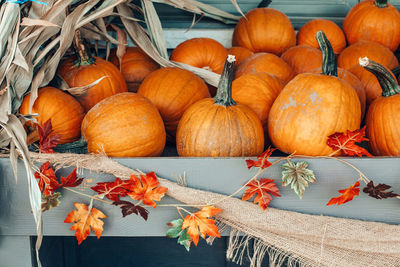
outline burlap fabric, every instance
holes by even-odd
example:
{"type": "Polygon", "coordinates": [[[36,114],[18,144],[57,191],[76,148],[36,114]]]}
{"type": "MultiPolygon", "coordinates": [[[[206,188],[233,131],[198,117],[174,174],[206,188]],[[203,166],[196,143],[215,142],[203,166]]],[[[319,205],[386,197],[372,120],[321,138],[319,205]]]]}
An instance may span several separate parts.
{"type": "MultiPolygon", "coordinates": [[[[224,195],[194,189],[182,186],[163,178],[159,178],[161,185],[168,188],[167,194],[177,200],[187,204],[199,204],[216,203],[217,207],[224,211],[216,216],[221,225],[230,226],[230,242],[226,257],[239,262],[245,257],[249,258],[251,266],[260,266],[264,254],[270,254],[270,266],[279,265],[284,262],[289,265],[314,266],[400,266],[400,226],[325,216],[310,215],[271,208],[264,211],[251,202],[246,202],[236,198],[228,198],[224,195]]],[[[102,156],[67,154],[41,154],[31,153],[32,159],[40,162],[49,161],[54,164],[62,166],[73,166],[96,172],[107,173],[123,178],[127,178],[138,171],[123,166],[109,158],[102,156]]]]}

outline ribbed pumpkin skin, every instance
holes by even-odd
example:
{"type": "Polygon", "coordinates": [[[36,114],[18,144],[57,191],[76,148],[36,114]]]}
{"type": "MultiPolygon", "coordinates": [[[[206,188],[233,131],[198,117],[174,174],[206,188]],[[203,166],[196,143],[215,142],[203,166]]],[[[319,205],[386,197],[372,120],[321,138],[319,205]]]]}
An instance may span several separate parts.
{"type": "Polygon", "coordinates": [[[234,55],[236,59],[235,66],[238,66],[243,60],[252,55],[253,55],[253,52],[248,49],[243,47],[236,46],[228,49],[227,50],[229,55],[234,55]]]}
{"type": "Polygon", "coordinates": [[[388,48],[392,51],[396,50],[400,43],[400,13],[396,8],[389,4],[385,7],[381,8],[377,7],[374,0],[368,0],[363,2],[363,4],[355,6],[355,10],[347,15],[343,24],[343,29],[346,35],[348,43],[351,45],[361,40],[367,40],[376,42],[381,44],[388,48]]]}
{"type": "MultiPolygon", "coordinates": [[[[37,98],[32,108],[32,113],[38,113],[40,117],[36,117],[38,123],[42,125],[49,119],[51,119],[53,134],[57,134],[61,135],[59,142],[59,144],[63,144],[73,142],[79,139],[81,135],[81,125],[84,115],[84,109],[74,97],[54,87],[45,87],[38,90],[38,98],[37,98]]],[[[20,108],[20,113],[24,115],[29,113],[30,94],[25,96],[20,108]]]]}
{"type": "Polygon", "coordinates": [[[301,155],[319,156],[320,155],[328,155],[334,151],[326,144],[328,136],[336,132],[344,132],[347,130],[354,130],[360,128],[361,112],[360,102],[354,89],[347,83],[336,77],[318,74],[299,74],[290,83],[286,85],[273,104],[269,114],[268,123],[269,135],[272,142],[278,149],[286,153],[295,153],[301,155]]]}
{"type": "Polygon", "coordinates": [[[228,54],[226,49],[223,45],[216,41],[210,38],[194,38],[185,41],[179,44],[173,51],[170,58],[173,61],[184,63],[195,67],[208,69],[221,75],[225,60],[228,54]]]}
{"type": "Polygon", "coordinates": [[[226,107],[222,105],[218,105],[214,104],[214,100],[210,98],[206,98],[195,103],[190,108],[186,110],[179,123],[177,131],[177,149],[179,156],[190,157],[228,157],[251,156],[259,155],[264,150],[264,135],[262,125],[256,114],[249,107],[240,104],[233,106],[226,107]]]}
{"type": "Polygon", "coordinates": [[[344,34],[340,27],[332,21],[324,19],[315,19],[308,22],[303,26],[300,29],[297,35],[297,45],[307,45],[319,49],[318,43],[315,36],[318,31],[323,31],[326,35],[330,42],[335,53],[336,54],[340,54],[342,50],[346,47],[346,39],[344,34]]]}
{"type": "Polygon", "coordinates": [[[144,79],[148,75],[159,68],[159,65],[146,54],[138,47],[128,47],[122,59],[121,69],[120,66],[119,60],[116,54],[116,49],[112,49],[110,53],[109,60],[112,63],[120,70],[126,82],[129,92],[137,92],[138,89],[141,83],[144,79]]]}
{"type": "Polygon", "coordinates": [[[127,92],[127,86],[123,76],[116,66],[109,62],[97,57],[94,57],[96,61],[90,65],[74,66],[74,59],[71,58],[61,63],[57,72],[67,83],[71,87],[77,87],[86,86],[105,76],[108,76],[105,78],[96,85],[87,90],[87,95],[77,98],[87,113],[95,104],[108,97],[121,92],[127,92]]]}
{"type": "Polygon", "coordinates": [[[260,72],[265,72],[273,75],[280,79],[285,85],[295,76],[293,69],[283,60],[277,56],[273,54],[269,53],[257,53],[247,58],[238,66],[235,74],[235,78],[239,78],[241,75],[260,72]]]}
{"type": "Polygon", "coordinates": [[[370,148],[373,154],[377,156],[400,156],[400,133],[399,129],[400,121],[400,95],[398,94],[388,97],[383,97],[381,96],[374,100],[370,106],[367,114],[366,123],[367,128],[366,129],[370,148]]]}
{"type": "Polygon", "coordinates": [[[101,153],[105,152],[107,156],[116,157],[138,157],[159,156],[162,152],[164,148],[166,140],[166,135],[162,119],[156,107],[146,98],[135,93],[126,92],[118,94],[105,99],[92,108],[86,115],[82,123],[82,134],[88,143],[88,151],[91,153],[101,153]]]}
{"type": "Polygon", "coordinates": [[[320,50],[316,48],[306,45],[300,45],[292,47],[287,50],[281,55],[281,59],[282,59],[293,69],[296,74],[305,73],[309,72],[321,66],[322,64],[322,54],[320,50]]]}
{"type": "Polygon", "coordinates": [[[203,80],[191,72],[180,68],[162,68],[150,74],[143,82],[139,88],[138,93],[151,101],[158,109],[163,119],[167,133],[174,139],[175,139],[176,130],[180,119],[187,108],[194,103],[199,100],[210,96],[207,86],[203,80]]]}
{"type": "Polygon", "coordinates": [[[269,8],[257,8],[248,12],[245,16],[241,18],[236,26],[233,34],[232,45],[244,47],[254,52],[266,52],[273,53],[280,56],[286,49],[296,45],[296,35],[293,27],[288,17],[283,13],[277,10],[269,8]]]}

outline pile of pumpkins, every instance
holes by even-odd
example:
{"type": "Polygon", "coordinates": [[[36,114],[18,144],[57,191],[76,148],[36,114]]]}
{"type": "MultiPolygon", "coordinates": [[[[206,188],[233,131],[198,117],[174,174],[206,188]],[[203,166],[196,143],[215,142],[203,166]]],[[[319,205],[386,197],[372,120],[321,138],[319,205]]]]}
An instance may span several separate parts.
{"type": "MultiPolygon", "coordinates": [[[[103,153],[115,157],[135,157],[158,156],[163,152],[166,141],[177,146],[178,155],[198,157],[251,156],[260,154],[266,146],[273,145],[283,152],[315,156],[332,154],[332,149],[326,145],[327,137],[336,132],[360,129],[364,116],[371,152],[375,155],[400,156],[400,88],[394,75],[391,71],[400,64],[394,54],[400,43],[400,12],[384,0],[364,0],[351,9],[344,21],[343,30],[331,20],[318,19],[309,21],[296,33],[288,17],[282,12],[269,8],[259,8],[252,10],[240,19],[234,30],[231,48],[227,49],[217,41],[207,38],[194,38],[181,43],[172,52],[170,60],[206,69],[222,75],[217,88],[206,84],[203,80],[191,72],[183,69],[170,67],[162,68],[138,48],[129,47],[120,62],[114,50],[108,61],[90,56],[83,45],[77,42],[77,57],[61,62],[57,73],[71,87],[83,87],[103,77],[100,82],[90,88],[82,95],[75,97],[64,91],[51,87],[41,88],[31,111],[39,114],[38,122],[43,123],[51,117],[54,133],[62,135],[60,144],[77,141],[82,135],[87,142],[89,153],[103,153]]],[[[29,93],[25,98],[20,109],[20,114],[29,114],[29,93]]]]}

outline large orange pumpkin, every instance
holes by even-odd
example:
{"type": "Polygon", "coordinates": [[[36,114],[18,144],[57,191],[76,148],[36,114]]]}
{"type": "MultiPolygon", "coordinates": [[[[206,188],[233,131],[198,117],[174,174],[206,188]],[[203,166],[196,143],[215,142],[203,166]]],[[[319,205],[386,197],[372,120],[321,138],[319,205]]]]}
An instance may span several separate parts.
{"type": "Polygon", "coordinates": [[[336,54],[340,54],[342,50],[346,47],[346,39],[344,34],[340,27],[332,21],[324,19],[315,19],[308,22],[303,26],[300,29],[297,35],[297,45],[308,45],[318,49],[319,47],[318,43],[315,36],[318,31],[323,31],[326,35],[330,42],[335,53],[336,54]]]}
{"type": "Polygon", "coordinates": [[[210,96],[207,86],[203,80],[191,72],[183,69],[169,67],[171,68],[162,68],[150,74],[143,82],[139,88],[138,93],[149,99],[157,108],[162,116],[169,139],[175,141],[175,133],[180,119],[187,108],[194,103],[199,100],[210,96]]]}
{"type": "Polygon", "coordinates": [[[327,137],[336,132],[343,132],[347,130],[354,130],[360,128],[361,114],[361,108],[359,99],[354,89],[346,82],[336,77],[336,72],[337,68],[335,63],[333,50],[326,49],[325,47],[330,45],[325,35],[319,32],[317,35],[320,43],[324,48],[322,53],[332,52],[323,58],[333,65],[324,64],[323,74],[311,74],[307,73],[298,75],[290,82],[286,85],[275,101],[271,108],[268,120],[269,137],[275,146],[282,151],[289,154],[293,153],[313,156],[328,155],[334,152],[327,144],[327,137]]]}
{"type": "Polygon", "coordinates": [[[216,41],[210,38],[192,38],[181,43],[173,50],[170,59],[173,61],[184,63],[192,66],[205,69],[221,74],[223,69],[225,60],[228,54],[227,50],[223,45],[216,41]]]}
{"type": "Polygon", "coordinates": [[[149,100],[142,96],[135,93],[127,92],[114,95],[103,100],[94,106],[86,115],[82,123],[82,134],[88,143],[88,151],[91,153],[104,153],[109,156],[114,157],[136,157],[159,156],[162,152],[164,148],[166,140],[166,135],[164,125],[161,117],[157,109],[149,100]]]}
{"type": "Polygon", "coordinates": [[[57,71],[57,72],[67,83],[71,87],[81,87],[90,85],[100,79],[103,78],[100,82],[87,90],[86,94],[77,97],[79,101],[84,108],[86,112],[97,103],[105,98],[121,92],[127,92],[127,86],[123,76],[115,65],[98,57],[92,57],[88,54],[80,40],[79,34],[75,34],[75,45],[78,51],[78,54],[76,58],[70,58],[61,63],[57,71]]]}
{"type": "Polygon", "coordinates": [[[378,78],[379,81],[383,90],[382,95],[375,99],[370,105],[367,116],[366,123],[367,136],[369,140],[369,145],[373,154],[379,156],[400,156],[400,130],[399,126],[400,122],[400,87],[396,80],[386,68],[379,64],[365,58],[360,60],[360,64],[378,78]]]}
{"type": "Polygon", "coordinates": [[[152,72],[158,69],[160,66],[138,47],[127,47],[126,52],[122,58],[122,62],[121,66],[118,58],[116,55],[116,49],[112,49],[109,57],[109,61],[119,68],[127,84],[129,92],[136,92],[144,78],[152,72]]]}
{"type": "Polygon", "coordinates": [[[322,64],[322,54],[320,50],[316,48],[306,45],[299,45],[290,48],[283,53],[280,57],[290,66],[291,66],[295,73],[296,74],[304,73],[309,72],[314,69],[320,67],[322,64]]]}
{"type": "Polygon", "coordinates": [[[270,8],[257,8],[248,12],[245,16],[241,18],[236,26],[233,34],[232,45],[244,47],[254,52],[266,52],[273,53],[280,56],[286,49],[296,45],[296,35],[293,27],[288,17],[283,13],[277,10],[270,8]]]}
{"type": "Polygon", "coordinates": [[[350,12],[346,17],[343,24],[343,29],[346,35],[349,44],[353,44],[361,40],[367,40],[379,43],[387,47],[392,51],[396,50],[400,43],[400,13],[395,7],[389,4],[387,0],[367,0],[362,2],[354,7],[355,11],[350,12]]]}
{"type": "Polygon", "coordinates": [[[229,54],[235,56],[236,60],[235,65],[235,67],[239,65],[243,60],[252,55],[253,55],[253,52],[246,48],[237,46],[235,46],[228,49],[227,50],[229,54]]]}
{"type": "Polygon", "coordinates": [[[236,79],[245,74],[261,72],[265,72],[273,75],[280,79],[285,85],[293,78],[295,74],[292,68],[283,60],[277,56],[273,54],[269,53],[256,53],[251,56],[247,57],[237,68],[235,75],[236,79]]]}
{"type": "MultiPolygon", "coordinates": [[[[48,120],[51,119],[53,134],[61,135],[59,142],[59,144],[63,144],[73,142],[79,139],[81,135],[81,125],[84,115],[84,110],[77,100],[72,96],[65,92],[53,87],[46,87],[39,89],[37,98],[32,108],[32,113],[36,113],[40,115],[36,119],[41,126],[48,120]]],[[[24,99],[19,110],[21,114],[25,115],[29,113],[30,94],[27,94],[24,99]]]]}
{"type": "Polygon", "coordinates": [[[218,87],[217,95],[214,99],[208,98],[198,101],[186,110],[179,123],[177,131],[177,151],[180,156],[204,157],[251,156],[258,155],[263,151],[264,145],[264,135],[261,123],[255,112],[245,105],[237,104],[231,97],[232,82],[234,67],[234,56],[228,56],[218,87]]]}

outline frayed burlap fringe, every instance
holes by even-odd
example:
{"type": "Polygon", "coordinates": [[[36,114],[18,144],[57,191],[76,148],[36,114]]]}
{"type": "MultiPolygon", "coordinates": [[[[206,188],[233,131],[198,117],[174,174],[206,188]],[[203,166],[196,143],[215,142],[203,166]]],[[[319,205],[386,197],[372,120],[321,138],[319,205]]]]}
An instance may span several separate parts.
{"type": "MultiPolygon", "coordinates": [[[[217,207],[223,210],[217,217],[218,221],[223,225],[231,227],[230,242],[226,257],[241,264],[247,256],[251,267],[259,267],[265,254],[269,254],[270,260],[270,266],[280,266],[284,261],[289,266],[383,266],[400,266],[400,226],[381,223],[314,215],[310,215],[270,208],[264,212],[257,205],[234,198],[227,198],[223,195],[194,189],[181,186],[166,179],[159,178],[161,185],[168,188],[167,194],[179,201],[188,204],[199,205],[207,203],[216,203],[217,207]]],[[[42,162],[47,161],[60,166],[73,166],[95,172],[112,174],[118,177],[127,178],[133,173],[140,173],[140,171],[128,168],[104,156],[68,154],[40,154],[32,153],[31,156],[34,161],[42,162]]]]}

